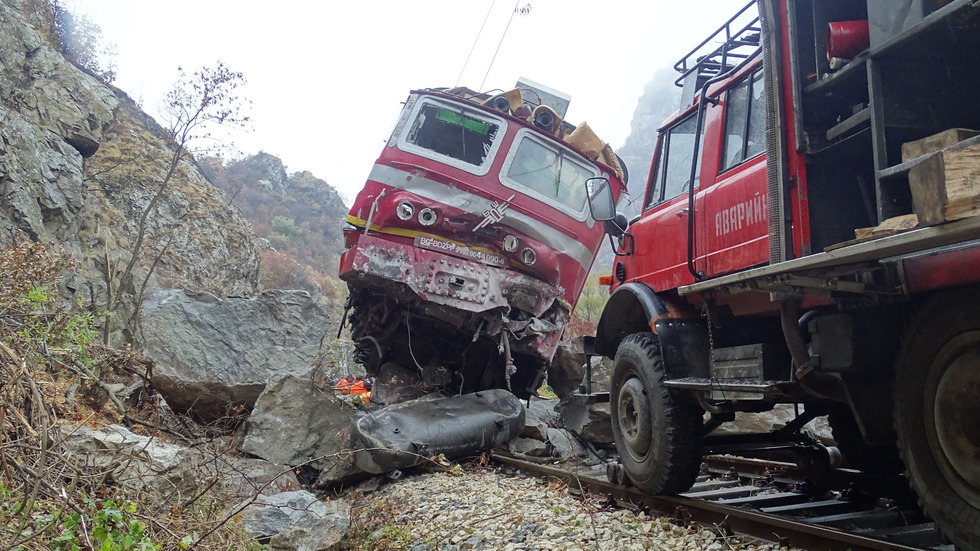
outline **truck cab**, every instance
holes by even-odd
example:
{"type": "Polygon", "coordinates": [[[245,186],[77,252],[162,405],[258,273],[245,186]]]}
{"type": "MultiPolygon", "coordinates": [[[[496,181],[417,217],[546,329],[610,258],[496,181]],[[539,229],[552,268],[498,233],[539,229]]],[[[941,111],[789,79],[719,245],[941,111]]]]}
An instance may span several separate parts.
{"type": "MultiPolygon", "coordinates": [[[[642,490],[667,494],[685,491],[696,479],[702,453],[745,452],[764,444],[801,442],[801,426],[826,414],[847,466],[906,475],[941,532],[964,549],[980,549],[980,475],[975,403],[980,375],[980,192],[972,178],[980,168],[980,105],[972,99],[980,83],[980,7],[968,0],[931,3],[914,1],[766,0],[749,3],[674,65],[683,91],[680,108],[661,126],[640,213],[627,225],[605,224],[618,243],[609,281],[611,294],[596,329],[595,352],[614,361],[610,404],[621,474],[642,490]],[[795,404],[800,415],[784,429],[770,434],[720,438],[711,432],[740,413],[767,411],[779,404],[795,404]]],[[[600,179],[590,180],[589,197],[594,219],[615,221],[609,195],[615,186],[600,179]]]]}

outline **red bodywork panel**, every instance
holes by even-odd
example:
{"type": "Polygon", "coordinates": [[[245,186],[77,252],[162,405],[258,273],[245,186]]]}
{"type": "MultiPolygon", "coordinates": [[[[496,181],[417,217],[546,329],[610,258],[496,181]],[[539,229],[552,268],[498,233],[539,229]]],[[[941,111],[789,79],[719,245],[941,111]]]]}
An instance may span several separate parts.
{"type": "MultiPolygon", "coordinates": [[[[703,139],[700,154],[699,184],[695,192],[694,269],[708,279],[770,262],[769,239],[769,220],[765,152],[754,155],[729,168],[722,167],[725,116],[730,91],[762,68],[762,58],[757,58],[724,81],[710,86],[706,94],[712,100],[704,106],[703,139]]],[[[653,181],[664,146],[664,136],[676,125],[697,113],[697,98],[694,105],[670,118],[663,126],[654,157],[644,210],[639,220],[629,230],[634,237],[635,255],[616,259],[625,267],[626,279],[613,284],[611,291],[620,284],[631,281],[641,281],[660,294],[696,282],[688,266],[688,193],[659,202],[651,201],[653,181]]],[[[804,155],[796,151],[793,141],[795,130],[793,117],[784,116],[783,136],[786,142],[788,172],[790,184],[788,230],[794,258],[810,254],[810,231],[804,155]]],[[[792,82],[784,77],[781,93],[783,105],[792,105],[792,82]]],[[[782,58],[783,74],[790,74],[789,55],[782,58]]],[[[782,32],[783,52],[789,52],[788,36],[782,32]]],[[[786,3],[780,3],[781,17],[785,20],[786,3]]]]}
{"type": "Polygon", "coordinates": [[[977,269],[980,265],[980,244],[976,243],[969,246],[938,251],[923,255],[907,258],[900,260],[903,271],[905,285],[908,292],[915,293],[974,283],[978,276],[977,269]]]}
{"type": "MultiPolygon", "coordinates": [[[[769,259],[765,152],[757,154],[728,169],[721,169],[724,116],[728,88],[743,81],[761,68],[761,60],[747,66],[730,80],[711,87],[708,94],[719,99],[718,103],[705,105],[704,127],[699,184],[695,194],[695,268],[708,278],[766,263],[769,259]]],[[[626,281],[641,281],[660,293],[696,282],[687,265],[688,253],[688,193],[658,203],[650,200],[650,194],[654,191],[650,185],[645,203],[649,205],[636,223],[629,227],[635,239],[635,255],[619,258],[626,269],[626,281]]],[[[677,122],[697,115],[696,105],[671,118],[664,126],[661,137],[677,122]]],[[[657,171],[664,140],[660,139],[651,173],[657,171]]]]}

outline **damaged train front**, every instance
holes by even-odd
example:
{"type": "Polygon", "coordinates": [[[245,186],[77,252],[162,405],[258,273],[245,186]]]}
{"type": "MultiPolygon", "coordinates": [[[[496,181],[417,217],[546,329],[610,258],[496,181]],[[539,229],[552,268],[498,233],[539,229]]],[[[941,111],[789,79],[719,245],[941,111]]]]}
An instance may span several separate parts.
{"type": "Polygon", "coordinates": [[[604,236],[601,224],[591,219],[586,200],[586,180],[604,176],[614,183],[617,195],[625,191],[623,170],[613,151],[584,124],[575,127],[563,121],[568,96],[523,80],[515,90],[497,94],[476,93],[465,88],[416,90],[410,94],[394,130],[351,209],[345,234],[346,250],[341,259],[340,276],[349,285],[349,322],[357,360],[375,381],[376,401],[393,404],[436,391],[449,396],[503,388],[524,399],[532,394],[544,378],[604,236]]]}

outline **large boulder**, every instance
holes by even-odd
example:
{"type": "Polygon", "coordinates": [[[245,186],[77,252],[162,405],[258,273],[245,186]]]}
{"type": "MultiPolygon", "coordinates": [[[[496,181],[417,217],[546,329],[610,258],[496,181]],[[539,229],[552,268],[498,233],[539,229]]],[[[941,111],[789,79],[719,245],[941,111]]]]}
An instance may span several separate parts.
{"type": "Polygon", "coordinates": [[[140,327],[144,342],[144,355],[154,362],[152,383],[175,411],[190,412],[206,420],[218,419],[237,409],[250,409],[268,384],[287,375],[304,375],[308,373],[329,325],[328,317],[306,291],[268,291],[253,297],[220,299],[207,293],[178,290],[163,290],[152,293],[144,302],[140,318],[140,327]]]}
{"type": "Polygon", "coordinates": [[[113,483],[135,493],[148,493],[176,506],[182,506],[210,487],[214,496],[224,500],[238,501],[262,491],[298,488],[298,480],[289,468],[256,459],[236,457],[223,450],[204,445],[189,448],[152,437],[138,435],[119,425],[111,425],[101,430],[93,430],[87,426],[60,426],[60,445],[65,454],[89,465],[107,470],[113,483]]]}
{"type": "Polygon", "coordinates": [[[243,451],[273,462],[296,466],[309,466],[317,470],[347,472],[343,466],[350,465],[350,454],[352,447],[352,426],[362,414],[348,403],[336,397],[330,388],[320,389],[311,380],[290,376],[285,376],[265,390],[259,397],[251,414],[244,427],[244,434],[240,446],[243,451]]]}

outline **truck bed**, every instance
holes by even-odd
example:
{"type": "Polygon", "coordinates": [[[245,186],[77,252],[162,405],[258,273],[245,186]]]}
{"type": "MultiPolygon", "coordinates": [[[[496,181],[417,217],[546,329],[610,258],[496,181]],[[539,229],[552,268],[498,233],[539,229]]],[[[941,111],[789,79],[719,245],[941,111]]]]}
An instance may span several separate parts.
{"type": "Polygon", "coordinates": [[[811,289],[815,294],[836,291],[859,293],[865,291],[863,284],[837,277],[872,270],[897,257],[926,254],[951,246],[960,247],[980,245],[980,215],[930,227],[915,229],[902,233],[778,263],[763,266],[680,287],[678,291],[682,295],[722,290],[733,294],[752,291],[784,292],[790,289],[811,289]]]}

